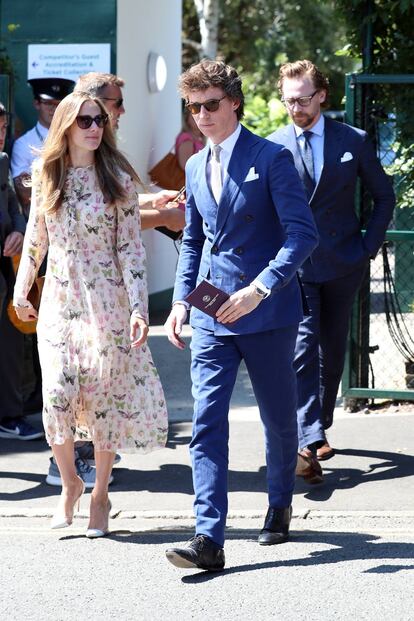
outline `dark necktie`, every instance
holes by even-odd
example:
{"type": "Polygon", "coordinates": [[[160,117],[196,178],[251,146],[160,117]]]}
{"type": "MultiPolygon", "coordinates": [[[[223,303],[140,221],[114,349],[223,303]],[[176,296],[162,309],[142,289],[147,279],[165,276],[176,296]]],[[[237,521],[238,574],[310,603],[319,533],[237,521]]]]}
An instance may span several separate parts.
{"type": "Polygon", "coordinates": [[[304,140],[304,147],[301,153],[304,166],[306,174],[304,180],[306,190],[309,199],[313,193],[315,186],[314,165],[312,148],[310,142],[310,138],[314,132],[308,130],[303,132],[304,140]]]}

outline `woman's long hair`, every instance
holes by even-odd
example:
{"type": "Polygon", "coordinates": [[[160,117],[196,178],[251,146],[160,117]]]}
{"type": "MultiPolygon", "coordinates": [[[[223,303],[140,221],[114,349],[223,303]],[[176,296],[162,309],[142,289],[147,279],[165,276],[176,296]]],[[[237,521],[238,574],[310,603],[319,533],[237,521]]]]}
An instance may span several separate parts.
{"type": "MultiPolygon", "coordinates": [[[[83,92],[73,92],[64,98],[56,108],[48,134],[41,152],[41,160],[38,178],[41,188],[42,208],[45,212],[56,211],[62,203],[67,170],[70,165],[69,154],[68,129],[75,123],[81,107],[84,102],[90,101],[99,106],[102,114],[108,114],[100,99],[83,92]]],[[[98,183],[106,201],[113,202],[126,197],[125,191],[120,181],[120,172],[125,172],[135,181],[143,185],[138,175],[123,154],[117,149],[114,134],[109,122],[104,127],[102,139],[100,145],[95,151],[95,166],[98,183]]]]}

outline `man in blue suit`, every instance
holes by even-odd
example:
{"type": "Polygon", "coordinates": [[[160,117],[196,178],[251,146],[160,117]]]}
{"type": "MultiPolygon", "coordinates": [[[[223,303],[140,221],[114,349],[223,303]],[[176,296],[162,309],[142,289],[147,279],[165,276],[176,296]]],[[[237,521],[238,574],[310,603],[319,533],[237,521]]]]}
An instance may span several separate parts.
{"type": "Polygon", "coordinates": [[[332,425],[336,398],[343,370],[349,322],[352,304],[369,262],[377,253],[383,241],[395,204],[393,189],[365,132],[323,116],[320,109],[327,105],[329,89],[328,79],[307,59],[281,66],[278,86],[293,124],[278,130],[268,137],[273,142],[286,146],[292,153],[310,203],[320,238],[319,245],[299,270],[310,312],[300,324],[295,354],[295,364],[298,386],[298,412],[299,452],[297,474],[312,484],[322,481],[322,471],[316,457],[320,460],[331,458],[334,453],[326,439],[325,430],[332,425]],[[373,198],[372,213],[363,235],[354,201],[357,178],[373,198]]]}
{"type": "Polygon", "coordinates": [[[240,125],[244,102],[240,78],[233,68],[221,62],[204,61],[192,67],[180,77],[180,91],[200,130],[209,140],[205,148],[189,160],[186,167],[187,192],[186,223],[177,271],[172,310],[166,323],[168,338],[178,348],[185,347],[180,335],[187,313],[186,296],[204,279],[230,295],[213,318],[193,307],[190,314],[193,333],[191,346],[192,358],[191,370],[194,401],[193,435],[190,447],[195,495],[196,535],[187,547],[167,549],[167,557],[175,566],[217,570],[224,568],[224,534],[227,510],[228,438],[228,413],[230,400],[240,362],[244,360],[250,376],[265,430],[269,508],[258,542],[264,545],[280,543],[288,538],[297,449],[296,402],[296,382],[292,364],[298,324],[302,317],[302,300],[296,272],[317,244],[317,235],[313,219],[289,150],[256,136],[240,125]]]}

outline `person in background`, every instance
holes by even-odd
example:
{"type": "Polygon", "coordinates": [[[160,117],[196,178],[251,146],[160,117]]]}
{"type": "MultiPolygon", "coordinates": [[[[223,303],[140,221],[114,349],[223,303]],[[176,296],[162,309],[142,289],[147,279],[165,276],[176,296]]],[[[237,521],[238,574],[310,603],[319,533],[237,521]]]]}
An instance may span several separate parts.
{"type": "Polygon", "coordinates": [[[302,301],[296,271],[317,244],[317,232],[290,151],[253,134],[241,125],[244,101],[240,78],[235,69],[222,62],[202,61],[180,76],[180,91],[200,130],[209,140],[207,147],[189,159],[186,168],[187,189],[186,220],[173,297],[173,307],[165,325],[169,341],[180,350],[185,344],[180,335],[189,307],[186,297],[204,278],[229,295],[213,317],[192,306],[190,320],[192,326],[191,357],[192,394],[195,402],[190,452],[192,460],[196,523],[195,536],[187,547],[166,549],[167,560],[179,567],[195,567],[211,571],[224,569],[224,544],[227,507],[229,404],[240,363],[245,360],[265,430],[268,492],[268,510],[258,541],[261,546],[279,544],[288,540],[297,451],[296,380],[292,365],[298,324],[302,317],[302,301]]]}
{"type": "Polygon", "coordinates": [[[395,206],[394,192],[365,131],[332,120],[321,113],[328,103],[329,85],[327,77],[308,59],[282,65],[279,76],[278,87],[293,123],[270,134],[268,140],[286,146],[292,153],[314,215],[320,239],[318,246],[302,266],[299,271],[310,313],[300,323],[294,362],[298,385],[298,418],[299,448],[297,474],[310,483],[322,482],[322,470],[317,460],[330,459],[335,453],[327,441],[326,430],[332,425],[336,399],[343,370],[350,316],[353,302],[371,258],[375,257],[382,243],[395,206]],[[355,208],[355,191],[358,178],[373,200],[373,208],[364,234],[355,208]]]}
{"type": "MultiPolygon", "coordinates": [[[[177,192],[169,190],[162,190],[156,193],[140,193],[139,198],[141,221],[141,230],[152,229],[160,226],[164,226],[173,231],[181,231],[185,224],[184,214],[173,201],[180,187],[177,192]]],[[[110,121],[114,131],[118,130],[120,117],[125,114],[125,110],[122,89],[125,85],[124,79],[116,75],[96,72],[90,72],[80,76],[75,86],[75,91],[85,92],[95,96],[102,100],[110,116],[110,121]]]]}
{"type": "MultiPolygon", "coordinates": [[[[30,181],[32,164],[43,144],[47,136],[55,110],[60,101],[71,91],[75,81],[56,77],[51,78],[36,78],[28,81],[33,93],[33,105],[37,113],[37,124],[15,141],[12,148],[11,157],[11,174],[13,179],[15,190],[27,222],[29,214],[31,194],[30,181]]],[[[25,368],[23,385],[31,388],[30,395],[25,395],[24,408],[25,413],[32,414],[40,412],[42,408],[42,380],[37,345],[37,337],[35,333],[24,337],[25,342],[24,353],[21,363],[27,358],[25,368]]]]}
{"type": "Polygon", "coordinates": [[[183,126],[175,141],[175,151],[179,164],[183,170],[183,181],[182,186],[184,185],[185,177],[184,171],[187,162],[190,157],[205,147],[205,138],[197,126],[192,116],[185,107],[183,117],[183,126]]]}
{"type": "Polygon", "coordinates": [[[28,421],[24,415],[23,404],[23,374],[24,340],[23,334],[13,326],[8,317],[7,308],[8,302],[12,298],[15,276],[11,258],[21,253],[26,224],[11,183],[9,177],[9,159],[4,149],[9,117],[4,105],[0,102],[0,438],[12,440],[33,440],[43,437],[43,431],[35,429],[28,421]]]}
{"type": "Polygon", "coordinates": [[[43,419],[46,436],[58,465],[62,481],[62,494],[50,527],[55,529],[69,527],[85,486],[76,469],[74,457],[74,440],[87,438],[94,442],[97,479],[91,495],[90,518],[86,536],[94,539],[108,534],[108,519],[111,506],[108,496],[108,486],[116,451],[147,452],[165,445],[167,433],[167,413],[162,387],[146,343],[148,327],[145,250],[141,241],[138,202],[138,175],[117,148],[106,110],[98,98],[79,92],[73,92],[58,105],[38,164],[34,166],[31,210],[13,300],[19,318],[24,321],[38,319],[39,349],[43,375],[43,419]],[[47,251],[48,257],[46,278],[38,314],[26,297],[47,251]]]}

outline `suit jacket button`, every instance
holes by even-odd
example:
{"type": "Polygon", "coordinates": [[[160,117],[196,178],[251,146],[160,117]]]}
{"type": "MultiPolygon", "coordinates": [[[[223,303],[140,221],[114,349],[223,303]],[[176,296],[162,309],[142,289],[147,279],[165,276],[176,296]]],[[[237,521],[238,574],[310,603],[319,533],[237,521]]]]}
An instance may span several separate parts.
{"type": "Polygon", "coordinates": [[[238,247],[235,249],[235,253],[239,255],[243,254],[244,250],[242,247],[238,247]]]}
{"type": "Polygon", "coordinates": [[[244,274],[242,272],[239,276],[240,281],[242,281],[242,282],[246,280],[247,278],[248,277],[244,274]]]}
{"type": "Polygon", "coordinates": [[[1,191],[7,190],[6,189],[8,188],[8,184],[7,183],[3,183],[3,185],[2,183],[0,187],[1,191]]]}
{"type": "Polygon", "coordinates": [[[253,215],[249,214],[248,213],[245,217],[245,221],[247,222],[251,222],[254,218],[253,215]]]}
{"type": "Polygon", "coordinates": [[[337,234],[336,231],[331,231],[330,235],[332,236],[330,237],[336,237],[337,234]]]}

